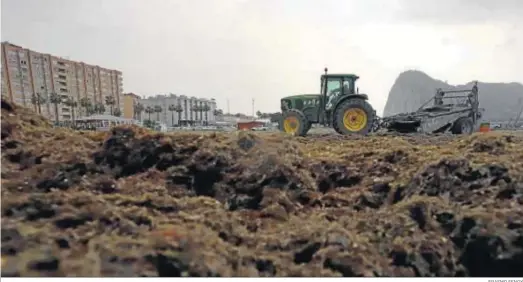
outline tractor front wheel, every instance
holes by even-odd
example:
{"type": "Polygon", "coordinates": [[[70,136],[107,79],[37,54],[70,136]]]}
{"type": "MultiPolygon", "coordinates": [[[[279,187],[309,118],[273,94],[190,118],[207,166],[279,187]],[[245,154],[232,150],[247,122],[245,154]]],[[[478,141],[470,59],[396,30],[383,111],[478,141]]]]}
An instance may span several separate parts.
{"type": "Polygon", "coordinates": [[[280,128],[280,130],[286,133],[298,136],[305,136],[310,128],[309,123],[306,117],[301,111],[293,109],[289,109],[291,110],[286,111],[282,114],[282,118],[280,128]]]}
{"type": "Polygon", "coordinates": [[[344,135],[357,134],[365,135],[372,131],[376,115],[374,110],[368,102],[362,99],[347,99],[340,104],[336,109],[334,113],[334,117],[333,126],[336,131],[337,132],[344,135]]]}

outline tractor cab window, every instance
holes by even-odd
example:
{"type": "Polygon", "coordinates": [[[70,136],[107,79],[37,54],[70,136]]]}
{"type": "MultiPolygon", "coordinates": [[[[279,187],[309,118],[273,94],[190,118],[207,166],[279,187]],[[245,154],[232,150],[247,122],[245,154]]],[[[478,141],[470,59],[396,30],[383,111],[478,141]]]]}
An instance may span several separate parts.
{"type": "Polygon", "coordinates": [[[336,92],[340,90],[341,84],[341,80],[328,80],[327,85],[327,96],[328,96],[334,92],[336,92]]]}
{"type": "Polygon", "coordinates": [[[341,80],[337,79],[335,80],[329,80],[327,81],[326,98],[327,102],[326,106],[326,110],[330,110],[333,106],[336,99],[341,93],[342,85],[341,80]]]}
{"type": "Polygon", "coordinates": [[[346,94],[353,94],[354,92],[354,84],[350,82],[353,82],[349,80],[344,80],[343,83],[343,93],[346,94]]]}

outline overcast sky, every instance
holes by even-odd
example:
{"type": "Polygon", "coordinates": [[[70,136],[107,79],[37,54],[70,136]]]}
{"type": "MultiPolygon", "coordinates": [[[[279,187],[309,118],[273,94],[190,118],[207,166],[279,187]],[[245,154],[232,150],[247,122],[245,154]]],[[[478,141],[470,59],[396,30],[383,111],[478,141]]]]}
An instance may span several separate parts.
{"type": "Polygon", "coordinates": [[[319,92],[319,76],[326,65],[330,72],[353,72],[361,76],[359,83],[360,91],[368,94],[373,105],[381,115],[390,88],[400,72],[410,69],[420,69],[435,78],[458,84],[476,80],[488,82],[523,82],[523,0],[237,0],[1,0],[1,39],[35,50],[123,71],[124,91],[148,96],[163,93],[173,93],[217,99],[218,106],[226,111],[228,99],[231,112],[251,113],[251,99],[255,98],[255,109],[263,111],[277,111],[280,97],[292,94],[319,92]]]}

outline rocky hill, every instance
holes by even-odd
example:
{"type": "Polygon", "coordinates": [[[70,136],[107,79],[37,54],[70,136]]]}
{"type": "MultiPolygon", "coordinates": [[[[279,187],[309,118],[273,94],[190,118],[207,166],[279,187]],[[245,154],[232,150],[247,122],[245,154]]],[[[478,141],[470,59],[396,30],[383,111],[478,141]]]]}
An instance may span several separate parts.
{"type": "MultiPolygon", "coordinates": [[[[403,112],[415,111],[420,106],[434,95],[436,88],[451,89],[467,89],[472,87],[472,82],[462,85],[450,85],[440,80],[435,79],[422,72],[412,70],[401,73],[396,80],[389,93],[386,105],[384,111],[384,117],[403,112]]],[[[480,98],[480,107],[485,108],[484,117],[486,120],[499,121],[507,121],[514,118],[523,105],[523,84],[517,83],[488,83],[478,82],[480,98]]]]}

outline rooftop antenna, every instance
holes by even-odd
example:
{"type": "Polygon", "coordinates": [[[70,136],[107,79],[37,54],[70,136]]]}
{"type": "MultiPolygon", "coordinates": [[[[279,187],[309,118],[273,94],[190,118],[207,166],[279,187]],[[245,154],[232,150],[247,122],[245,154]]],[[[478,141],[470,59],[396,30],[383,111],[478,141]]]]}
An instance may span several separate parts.
{"type": "Polygon", "coordinates": [[[252,113],[253,121],[255,119],[254,110],[254,106],[255,100],[253,97],[252,102],[252,113]]]}
{"type": "Polygon", "coordinates": [[[227,99],[227,115],[230,115],[230,110],[229,99],[227,99]]]}

